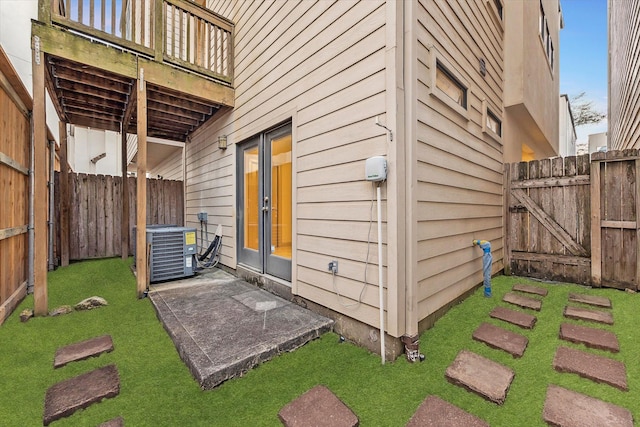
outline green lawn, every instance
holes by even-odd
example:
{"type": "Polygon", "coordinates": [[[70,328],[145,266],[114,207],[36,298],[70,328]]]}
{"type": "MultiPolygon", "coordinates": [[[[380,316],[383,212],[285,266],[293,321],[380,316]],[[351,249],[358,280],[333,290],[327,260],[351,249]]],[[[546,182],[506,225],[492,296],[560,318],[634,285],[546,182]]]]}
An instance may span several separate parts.
{"type": "Polygon", "coordinates": [[[636,333],[639,295],[612,290],[590,289],[573,285],[554,285],[500,276],[493,280],[494,298],[484,298],[480,289],[464,302],[451,310],[421,337],[420,346],[427,359],[423,363],[409,364],[402,358],[381,367],[379,357],[348,343],[340,343],[337,335],[330,333],[294,352],[280,356],[249,372],[245,377],[229,381],[213,391],[200,391],[156,317],[150,301],[135,299],[135,281],[129,270],[129,263],[116,259],[77,263],[49,274],[49,307],[75,303],[92,295],[102,296],[110,302],[109,307],[52,318],[35,318],[23,325],[19,320],[20,310],[33,305],[32,296],[27,297],[0,329],[0,424],[8,426],[41,426],[45,391],[55,383],[110,363],[117,364],[121,379],[121,392],[117,397],[92,406],[52,425],[94,426],[119,415],[124,417],[126,426],[280,426],[277,414],[282,406],[317,384],[325,384],[355,411],[364,426],[404,426],[425,396],[434,394],[484,419],[494,426],[544,426],[541,416],[547,384],[554,383],[628,408],[640,420],[640,401],[636,398],[640,385],[640,366],[637,362],[640,346],[636,333]],[[590,350],[626,362],[630,392],[625,392],[572,375],[555,373],[551,365],[557,345],[583,347],[561,342],[557,337],[564,306],[571,291],[604,296],[612,299],[615,327],[601,326],[617,333],[622,348],[619,354],[590,350]],[[463,347],[514,368],[516,375],[504,405],[498,406],[447,382],[443,372],[463,347]],[[550,289],[534,330],[526,331],[489,318],[488,314],[495,305],[506,305],[500,299],[516,282],[536,284],[550,289]],[[483,321],[498,324],[529,337],[529,346],[522,358],[517,359],[472,340],[472,332],[483,321]],[[55,371],[52,366],[57,347],[109,333],[113,338],[115,350],[102,356],[71,364],[55,371]]]}

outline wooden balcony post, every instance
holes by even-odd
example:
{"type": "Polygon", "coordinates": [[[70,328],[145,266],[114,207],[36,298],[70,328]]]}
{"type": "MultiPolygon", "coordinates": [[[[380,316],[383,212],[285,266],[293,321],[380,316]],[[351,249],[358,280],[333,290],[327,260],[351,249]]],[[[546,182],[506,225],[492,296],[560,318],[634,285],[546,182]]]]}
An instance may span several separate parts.
{"type": "Polygon", "coordinates": [[[35,35],[32,46],[33,58],[32,62],[33,102],[33,128],[34,162],[32,166],[34,177],[34,274],[33,280],[34,286],[34,311],[36,316],[44,316],[48,314],[47,271],[47,257],[48,253],[47,242],[47,168],[46,161],[47,144],[45,88],[45,66],[44,55],[40,48],[40,39],[35,35]]]}
{"type": "Polygon", "coordinates": [[[147,189],[147,182],[146,178],[147,168],[147,103],[146,82],[144,79],[144,68],[140,68],[137,83],[137,129],[138,141],[137,164],[137,176],[136,180],[137,186],[136,219],[137,228],[136,231],[136,259],[137,291],[138,299],[143,297],[147,287],[147,265],[148,261],[147,256],[146,243],[147,189]]]}
{"type": "Polygon", "coordinates": [[[69,266],[69,261],[69,199],[69,167],[67,159],[67,123],[60,121],[59,124],[60,151],[60,237],[60,248],[61,266],[69,266]]]}
{"type": "Polygon", "coordinates": [[[165,39],[164,39],[166,31],[164,27],[164,12],[163,7],[164,0],[155,0],[155,4],[154,15],[153,19],[154,25],[153,31],[154,35],[154,44],[155,60],[162,63],[163,57],[164,47],[165,39]]]}
{"type": "Polygon", "coordinates": [[[38,5],[38,21],[48,24],[52,23],[51,22],[51,18],[52,0],[39,0],[38,5]]]}

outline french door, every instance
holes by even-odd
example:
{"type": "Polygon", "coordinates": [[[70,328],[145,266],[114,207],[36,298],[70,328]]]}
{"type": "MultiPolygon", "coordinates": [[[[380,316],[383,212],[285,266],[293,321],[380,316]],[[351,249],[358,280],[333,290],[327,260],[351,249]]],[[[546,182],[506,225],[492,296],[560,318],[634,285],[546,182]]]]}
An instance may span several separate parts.
{"type": "Polygon", "coordinates": [[[240,146],[238,154],[238,249],[238,258],[240,263],[247,265],[261,272],[291,281],[292,225],[292,147],[291,124],[286,124],[257,136],[240,146]]]}

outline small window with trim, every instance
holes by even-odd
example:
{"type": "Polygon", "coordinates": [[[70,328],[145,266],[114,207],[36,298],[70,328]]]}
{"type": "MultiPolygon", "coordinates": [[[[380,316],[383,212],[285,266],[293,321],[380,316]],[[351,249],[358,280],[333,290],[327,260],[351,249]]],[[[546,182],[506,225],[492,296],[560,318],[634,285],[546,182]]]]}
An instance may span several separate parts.
{"type": "Polygon", "coordinates": [[[467,110],[467,88],[457,79],[437,60],[436,71],[436,87],[455,102],[463,108],[467,110]]]}
{"type": "Polygon", "coordinates": [[[482,132],[488,135],[500,143],[502,139],[502,121],[500,117],[495,113],[491,109],[487,100],[482,100],[482,132]]]}
{"type": "Polygon", "coordinates": [[[487,110],[486,125],[487,129],[491,130],[494,133],[499,136],[502,136],[502,124],[500,119],[494,114],[489,110],[487,110]]]}
{"type": "Polygon", "coordinates": [[[500,20],[503,20],[503,8],[502,1],[500,0],[493,0],[494,2],[497,13],[500,20]]]}

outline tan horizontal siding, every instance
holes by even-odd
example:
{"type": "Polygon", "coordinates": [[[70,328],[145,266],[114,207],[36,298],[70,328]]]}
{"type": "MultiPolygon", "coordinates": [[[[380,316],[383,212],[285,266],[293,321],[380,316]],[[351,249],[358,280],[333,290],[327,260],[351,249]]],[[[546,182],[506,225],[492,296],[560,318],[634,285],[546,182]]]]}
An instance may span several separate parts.
{"type": "Polygon", "coordinates": [[[160,175],[166,180],[183,180],[182,159],[183,158],[182,151],[180,150],[170,157],[164,160],[161,164],[157,165],[154,169],[149,171],[152,176],[160,175]]]}
{"type": "Polygon", "coordinates": [[[473,239],[487,239],[491,241],[496,268],[501,267],[502,249],[502,144],[482,132],[483,100],[487,100],[492,111],[502,114],[503,68],[503,31],[495,21],[484,1],[472,2],[463,1],[421,0],[418,5],[417,46],[417,101],[415,114],[417,143],[414,160],[416,205],[414,216],[416,222],[414,279],[418,282],[416,295],[419,320],[427,316],[482,281],[482,250],[471,245],[473,239]],[[432,79],[433,54],[437,59],[450,63],[452,74],[468,82],[467,116],[462,116],[432,94],[434,83],[432,79]],[[487,74],[484,78],[479,72],[479,58],[485,58],[487,74]]]}

